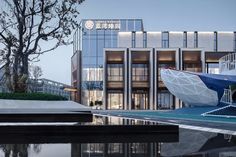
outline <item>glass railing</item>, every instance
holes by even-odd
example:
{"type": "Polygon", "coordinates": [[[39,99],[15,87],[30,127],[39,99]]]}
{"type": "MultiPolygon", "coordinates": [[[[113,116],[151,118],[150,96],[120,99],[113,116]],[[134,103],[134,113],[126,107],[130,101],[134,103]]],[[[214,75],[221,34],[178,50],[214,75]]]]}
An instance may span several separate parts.
{"type": "Polygon", "coordinates": [[[224,93],[220,101],[220,102],[231,105],[232,103],[232,93],[230,89],[224,89],[224,93]]]}
{"type": "Polygon", "coordinates": [[[222,57],[222,58],[219,59],[219,63],[220,73],[232,70],[236,70],[236,53],[234,53],[227,55],[222,57]]]}

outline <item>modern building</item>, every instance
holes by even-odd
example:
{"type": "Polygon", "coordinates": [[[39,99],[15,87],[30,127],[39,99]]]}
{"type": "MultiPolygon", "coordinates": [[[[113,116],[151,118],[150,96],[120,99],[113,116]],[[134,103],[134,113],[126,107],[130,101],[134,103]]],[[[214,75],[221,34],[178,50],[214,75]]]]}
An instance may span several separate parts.
{"type": "Polygon", "coordinates": [[[29,86],[29,90],[32,92],[42,93],[46,93],[56,95],[62,96],[68,99],[69,101],[70,99],[70,95],[71,95],[69,91],[65,91],[64,89],[65,87],[69,87],[70,86],[59,82],[58,82],[43,78],[42,79],[34,80],[30,80],[29,86]]]}
{"type": "Polygon", "coordinates": [[[117,48],[104,48],[104,89],[104,95],[103,104],[105,109],[125,109],[132,110],[138,109],[142,110],[149,109],[173,109],[183,107],[185,104],[176,97],[168,90],[160,77],[160,72],[162,68],[167,69],[180,70],[194,72],[212,73],[215,74],[219,73],[219,60],[221,57],[236,51],[236,32],[169,32],[166,31],[162,32],[119,32],[118,37],[118,44],[117,48]]]}
{"type": "Polygon", "coordinates": [[[219,59],[225,55],[236,51],[236,32],[224,32],[220,31],[206,32],[169,31],[155,32],[150,32],[144,31],[142,20],[138,19],[124,19],[122,20],[115,19],[100,20],[82,20],[79,27],[74,36],[74,53],[71,59],[72,63],[72,87],[77,88],[76,101],[88,106],[96,101],[102,101],[102,108],[107,109],[173,109],[181,107],[184,105],[179,99],[172,95],[163,83],[160,77],[160,69],[163,68],[196,72],[215,73],[219,73],[219,59]]]}
{"type": "Polygon", "coordinates": [[[82,104],[87,105],[100,101],[102,101],[103,95],[103,65],[104,59],[103,52],[103,48],[117,48],[118,33],[121,31],[143,31],[143,24],[141,19],[85,19],[80,22],[79,26],[74,35],[73,55],[71,59],[72,79],[72,86],[78,89],[74,99],[82,104]]]}

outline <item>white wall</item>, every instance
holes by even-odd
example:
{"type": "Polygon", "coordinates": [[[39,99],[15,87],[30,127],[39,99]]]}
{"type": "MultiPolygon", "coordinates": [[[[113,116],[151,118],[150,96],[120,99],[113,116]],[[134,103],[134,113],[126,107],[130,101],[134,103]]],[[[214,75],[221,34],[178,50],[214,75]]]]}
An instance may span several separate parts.
{"type": "Polygon", "coordinates": [[[161,32],[147,32],[147,47],[161,47],[161,43],[162,41],[161,36],[162,38],[161,32]]]}
{"type": "Polygon", "coordinates": [[[194,32],[187,32],[187,48],[194,48],[194,32]]]}
{"type": "Polygon", "coordinates": [[[218,51],[234,51],[234,33],[232,32],[218,32],[218,51]]]}
{"type": "Polygon", "coordinates": [[[132,47],[132,33],[130,32],[119,32],[118,35],[118,47],[132,47]]]}
{"type": "Polygon", "coordinates": [[[136,42],[135,40],[136,44],[135,42],[135,47],[139,48],[143,48],[143,32],[136,32],[135,35],[136,42]]]}
{"type": "Polygon", "coordinates": [[[198,32],[198,47],[201,48],[202,48],[206,51],[214,51],[214,32],[198,32]]]}
{"type": "Polygon", "coordinates": [[[183,47],[183,32],[169,32],[169,46],[170,48],[174,48],[178,47],[179,48],[183,47]]]}

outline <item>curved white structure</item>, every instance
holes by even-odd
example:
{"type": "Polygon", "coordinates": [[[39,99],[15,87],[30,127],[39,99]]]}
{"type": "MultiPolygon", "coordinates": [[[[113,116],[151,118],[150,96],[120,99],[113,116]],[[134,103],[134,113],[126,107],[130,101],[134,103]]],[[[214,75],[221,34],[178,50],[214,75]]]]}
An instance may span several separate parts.
{"type": "Polygon", "coordinates": [[[201,79],[197,75],[186,72],[179,71],[167,69],[161,69],[161,77],[164,83],[170,92],[181,100],[188,105],[197,106],[205,106],[207,105],[212,106],[216,106],[218,103],[218,97],[217,92],[208,88],[207,87],[201,79]]]}
{"type": "Polygon", "coordinates": [[[220,73],[226,75],[236,75],[236,53],[234,53],[227,55],[222,57],[222,58],[219,59],[219,65],[220,73]]]}

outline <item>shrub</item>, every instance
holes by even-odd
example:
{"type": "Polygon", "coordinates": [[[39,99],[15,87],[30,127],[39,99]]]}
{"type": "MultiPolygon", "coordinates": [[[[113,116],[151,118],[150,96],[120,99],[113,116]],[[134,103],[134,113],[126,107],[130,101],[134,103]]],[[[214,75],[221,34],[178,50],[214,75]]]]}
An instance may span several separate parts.
{"type": "Polygon", "coordinates": [[[5,99],[22,100],[47,100],[51,101],[56,100],[67,100],[67,98],[64,98],[66,97],[51,94],[43,93],[0,93],[0,99],[5,99]]]}

